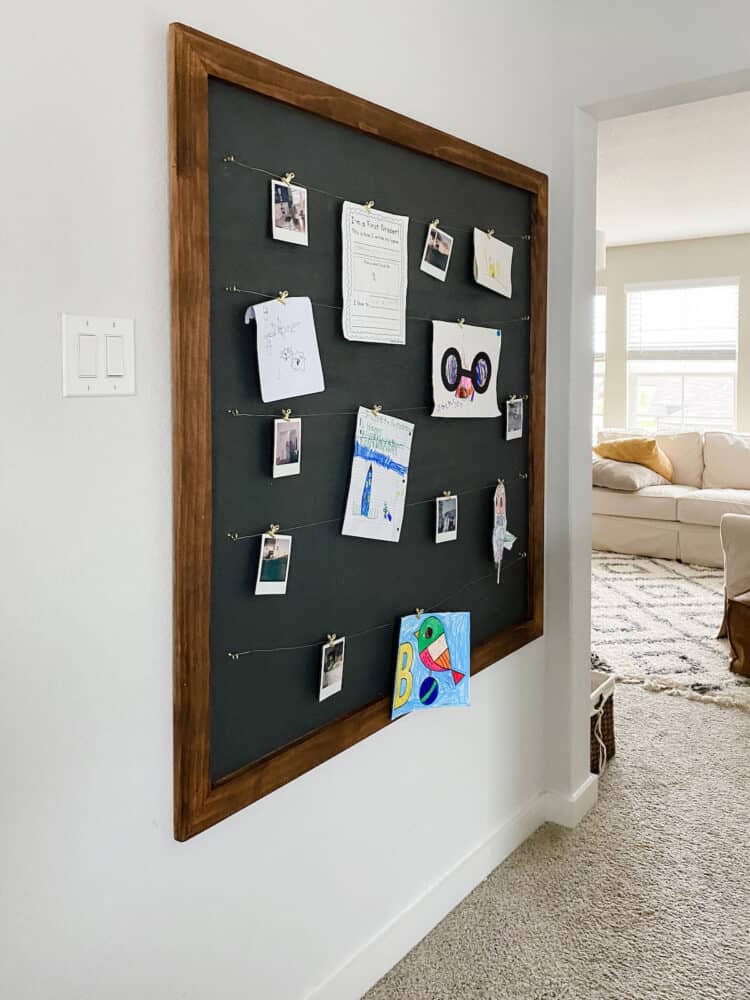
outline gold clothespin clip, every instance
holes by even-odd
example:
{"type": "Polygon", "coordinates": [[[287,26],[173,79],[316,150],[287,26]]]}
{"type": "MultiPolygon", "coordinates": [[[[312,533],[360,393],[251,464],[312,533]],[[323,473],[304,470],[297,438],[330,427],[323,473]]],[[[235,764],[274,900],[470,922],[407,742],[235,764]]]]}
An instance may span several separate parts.
{"type": "Polygon", "coordinates": [[[289,294],[288,290],[280,290],[278,294],[277,299],[280,303],[285,305],[289,294]]]}
{"type": "Polygon", "coordinates": [[[335,633],[329,633],[328,635],[327,633],[328,642],[328,646],[332,646],[335,644],[336,640],[337,637],[335,633]]]}
{"type": "Polygon", "coordinates": [[[451,491],[449,490],[443,490],[443,496],[447,498],[452,496],[453,495],[451,491]]]}
{"type": "Polygon", "coordinates": [[[282,416],[285,421],[289,421],[291,416],[292,410],[290,409],[282,409],[282,416]]]}
{"type": "Polygon", "coordinates": [[[417,619],[419,620],[423,614],[425,609],[421,608],[416,608],[415,610],[417,619]]]}
{"type": "Polygon", "coordinates": [[[294,172],[288,172],[282,176],[282,180],[285,184],[290,185],[293,180],[296,176],[294,172]]]}
{"type": "Polygon", "coordinates": [[[458,324],[463,330],[463,327],[465,323],[465,317],[460,317],[458,320],[458,324]]]}
{"type": "Polygon", "coordinates": [[[363,206],[369,214],[374,206],[375,202],[372,200],[368,200],[370,201],[365,202],[363,206]]]}
{"type": "Polygon", "coordinates": [[[432,227],[436,227],[438,226],[440,221],[439,218],[436,218],[431,221],[430,226],[432,227]]]}
{"type": "Polygon", "coordinates": [[[508,402],[511,403],[517,400],[518,396],[514,393],[508,397],[508,402]]]}
{"type": "Polygon", "coordinates": [[[493,237],[495,232],[494,228],[490,228],[486,231],[487,237],[492,238],[493,237]]]}
{"type": "Polygon", "coordinates": [[[280,524],[274,524],[270,524],[268,534],[275,537],[280,528],[280,524]]]}
{"type": "Polygon", "coordinates": [[[504,485],[504,479],[500,478],[498,478],[497,481],[498,485],[504,485]]]}
{"type": "Polygon", "coordinates": [[[372,408],[372,410],[373,414],[377,416],[381,413],[382,409],[382,405],[380,404],[374,404],[372,408]]]}

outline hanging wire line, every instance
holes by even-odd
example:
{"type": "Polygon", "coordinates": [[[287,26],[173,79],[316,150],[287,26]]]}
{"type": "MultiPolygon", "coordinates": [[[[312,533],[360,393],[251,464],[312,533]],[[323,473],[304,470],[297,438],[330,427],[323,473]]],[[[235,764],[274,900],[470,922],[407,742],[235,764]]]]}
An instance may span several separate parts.
{"type": "MultiPolygon", "coordinates": [[[[346,411],[336,411],[309,413],[294,413],[290,419],[318,417],[353,416],[358,415],[359,410],[348,410],[346,411]]],[[[273,412],[262,413],[260,412],[243,412],[236,409],[231,409],[226,412],[233,417],[263,417],[267,418],[272,417],[276,418],[277,414],[273,412]]],[[[384,414],[389,413],[399,413],[423,411],[431,410],[432,406],[420,406],[418,407],[411,407],[397,408],[385,407],[381,410],[384,414]]]]}
{"type": "MultiPolygon", "coordinates": [[[[317,526],[342,522],[345,518],[337,517],[329,519],[297,525],[284,530],[282,534],[317,526]]],[[[268,529],[252,534],[241,535],[236,532],[226,532],[226,538],[234,542],[249,540],[260,537],[268,533],[268,529]]],[[[494,482],[470,489],[449,494],[452,496],[462,496],[480,492],[494,487],[505,482],[501,478],[494,482]]],[[[405,509],[429,503],[434,503],[436,499],[435,495],[422,500],[412,501],[405,504],[405,509]]],[[[517,480],[528,480],[528,473],[518,473],[517,480]]]]}
{"type": "MultiPolygon", "coordinates": [[[[333,411],[304,413],[290,412],[290,418],[295,419],[321,417],[356,416],[360,410],[347,410],[345,411],[333,411]]],[[[233,417],[260,418],[267,418],[282,419],[283,415],[279,418],[278,412],[273,411],[263,412],[246,412],[234,408],[226,410],[227,414],[233,417]]],[[[431,405],[408,407],[395,407],[383,406],[380,411],[385,414],[430,411],[433,407],[432,403],[431,405]]],[[[505,402],[530,399],[528,394],[521,395],[513,394],[506,398],[505,402]]]]}
{"type": "MultiPolygon", "coordinates": [[[[237,166],[247,170],[262,174],[283,182],[283,175],[246,163],[230,153],[223,157],[223,162],[237,166]]],[[[351,200],[333,192],[306,184],[297,185],[303,187],[308,190],[342,203],[351,200]]],[[[498,238],[527,242],[531,241],[531,234],[527,233],[520,234],[498,233],[493,231],[493,235],[498,238]]],[[[464,224],[457,224],[447,223],[447,229],[459,230],[472,233],[475,227],[468,227],[464,224]]],[[[409,215],[410,220],[430,227],[434,220],[423,220],[409,215]]],[[[444,229],[443,224],[439,228],[444,229]]]]}
{"type": "MultiPolygon", "coordinates": [[[[224,291],[231,294],[256,295],[268,301],[278,299],[281,294],[259,290],[242,288],[234,284],[224,286],[224,291]]],[[[531,321],[529,314],[524,316],[502,320],[494,329],[500,329],[504,326],[531,321]]],[[[342,311],[343,306],[320,302],[311,299],[311,305],[332,310],[342,311]]],[[[434,322],[436,318],[409,313],[405,313],[406,319],[428,322],[434,322]]],[[[467,325],[482,326],[487,324],[473,323],[467,325]]]]}
{"type": "MultiPolygon", "coordinates": [[[[257,648],[227,653],[228,657],[236,661],[245,656],[256,654],[269,654],[281,652],[290,652],[317,647],[325,644],[325,640],[319,639],[314,642],[284,647],[266,648],[257,648]]],[[[440,606],[454,599],[465,590],[476,584],[496,575],[496,568],[489,572],[475,578],[436,602],[430,607],[422,610],[422,615],[440,609],[440,606]]],[[[378,624],[356,632],[337,637],[344,638],[348,641],[377,631],[395,627],[395,623],[391,621],[386,623],[378,624]]],[[[509,569],[517,565],[528,557],[526,552],[522,552],[511,562],[504,561],[502,565],[503,569],[509,569]]]]}

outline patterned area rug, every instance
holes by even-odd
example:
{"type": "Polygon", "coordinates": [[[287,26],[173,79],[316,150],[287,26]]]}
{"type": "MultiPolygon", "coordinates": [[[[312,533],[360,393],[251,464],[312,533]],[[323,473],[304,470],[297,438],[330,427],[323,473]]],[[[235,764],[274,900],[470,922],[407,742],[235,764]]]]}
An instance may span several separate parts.
{"type": "Polygon", "coordinates": [[[592,552],[592,667],[615,674],[619,681],[641,684],[647,689],[740,708],[750,712],[750,682],[731,673],[728,667],[728,643],[715,637],[722,619],[723,605],[723,576],[720,570],[672,561],[602,552],[592,552]]]}

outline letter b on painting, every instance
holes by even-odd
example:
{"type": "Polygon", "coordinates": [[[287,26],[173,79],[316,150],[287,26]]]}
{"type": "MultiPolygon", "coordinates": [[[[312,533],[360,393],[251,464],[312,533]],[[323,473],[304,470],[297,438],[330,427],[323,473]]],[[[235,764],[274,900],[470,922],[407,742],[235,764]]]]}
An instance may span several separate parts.
{"type": "Polygon", "coordinates": [[[411,694],[413,681],[412,674],[413,648],[410,642],[400,644],[398,652],[393,706],[394,710],[403,706],[409,699],[411,694]]]}

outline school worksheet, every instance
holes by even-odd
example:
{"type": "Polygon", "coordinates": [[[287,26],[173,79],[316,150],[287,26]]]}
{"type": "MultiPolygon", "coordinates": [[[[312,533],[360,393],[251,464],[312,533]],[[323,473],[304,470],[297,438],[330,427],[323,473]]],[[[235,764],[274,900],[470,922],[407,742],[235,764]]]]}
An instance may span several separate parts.
{"type": "Polygon", "coordinates": [[[344,337],[349,340],[403,345],[406,340],[407,245],[408,217],[395,215],[350,202],[344,202],[342,213],[342,283],[343,303],[342,320],[344,337]]]}

